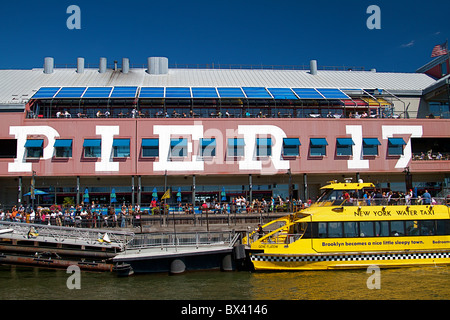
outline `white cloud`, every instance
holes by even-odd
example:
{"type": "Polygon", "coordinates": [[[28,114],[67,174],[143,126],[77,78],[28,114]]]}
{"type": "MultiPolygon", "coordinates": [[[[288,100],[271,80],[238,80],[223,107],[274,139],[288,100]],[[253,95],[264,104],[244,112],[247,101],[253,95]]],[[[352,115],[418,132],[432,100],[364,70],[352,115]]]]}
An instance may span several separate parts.
{"type": "Polygon", "coordinates": [[[411,40],[409,43],[403,44],[400,46],[403,48],[408,48],[414,46],[415,42],[415,40],[411,40]]]}

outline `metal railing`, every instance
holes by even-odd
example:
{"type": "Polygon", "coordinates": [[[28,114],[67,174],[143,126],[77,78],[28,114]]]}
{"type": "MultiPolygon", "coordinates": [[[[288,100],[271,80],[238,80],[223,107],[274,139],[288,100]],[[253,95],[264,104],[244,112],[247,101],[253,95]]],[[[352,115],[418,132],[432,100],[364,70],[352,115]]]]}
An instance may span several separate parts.
{"type": "Polygon", "coordinates": [[[35,241],[40,241],[80,245],[100,245],[99,239],[103,239],[104,235],[108,234],[109,240],[105,243],[109,243],[113,246],[124,248],[134,237],[134,232],[119,231],[115,231],[100,229],[92,229],[56,226],[50,225],[24,223],[18,222],[0,221],[0,230],[11,229],[14,231],[12,232],[3,234],[2,237],[20,240],[21,239],[35,239],[35,241]]]}
{"type": "Polygon", "coordinates": [[[157,247],[166,248],[178,246],[190,246],[219,245],[225,245],[232,246],[237,241],[235,236],[240,236],[232,231],[227,232],[206,232],[184,233],[156,233],[138,234],[127,244],[127,249],[134,249],[155,248],[157,247]]]}

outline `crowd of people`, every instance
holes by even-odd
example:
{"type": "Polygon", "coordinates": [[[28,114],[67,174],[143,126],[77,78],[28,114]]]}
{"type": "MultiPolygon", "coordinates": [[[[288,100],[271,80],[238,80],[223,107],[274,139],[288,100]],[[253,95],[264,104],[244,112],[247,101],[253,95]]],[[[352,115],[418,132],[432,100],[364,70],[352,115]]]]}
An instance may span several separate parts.
{"type": "Polygon", "coordinates": [[[134,206],[124,204],[116,209],[114,206],[103,206],[93,201],[92,204],[71,205],[67,206],[53,205],[48,207],[38,206],[35,208],[29,205],[25,205],[21,204],[13,206],[11,210],[0,210],[0,221],[31,223],[61,226],[90,227],[94,228],[109,227],[120,227],[139,226],[143,215],[150,215],[167,214],[172,211],[178,214],[210,213],[214,214],[243,213],[267,213],[281,211],[296,211],[307,205],[300,200],[293,199],[291,208],[289,198],[284,199],[278,197],[267,200],[263,199],[254,199],[250,201],[243,196],[231,198],[230,202],[224,201],[220,202],[215,199],[209,199],[194,207],[192,203],[179,203],[175,205],[164,207],[164,203],[154,199],[148,207],[141,207],[138,203],[134,206]]]}
{"type": "MultiPolygon", "coordinates": [[[[61,226],[90,227],[92,228],[140,226],[142,216],[174,213],[181,214],[201,214],[205,213],[216,214],[258,214],[278,212],[295,212],[309,206],[314,202],[310,199],[304,201],[295,198],[291,200],[287,196],[284,200],[281,196],[260,199],[256,198],[251,201],[243,196],[231,197],[229,202],[211,198],[204,201],[195,206],[191,203],[185,203],[179,202],[170,206],[154,198],[148,207],[141,207],[138,203],[134,206],[124,204],[118,207],[106,205],[102,206],[97,203],[64,206],[54,205],[47,207],[38,206],[37,208],[21,204],[13,206],[11,210],[0,210],[0,221],[5,221],[42,224],[61,226]]],[[[419,195],[411,189],[406,192],[386,191],[382,192],[379,188],[372,191],[365,191],[363,195],[351,194],[343,192],[341,197],[347,205],[363,204],[368,206],[375,205],[424,205],[437,204],[436,199],[426,190],[419,195]]],[[[445,200],[450,203],[450,197],[445,200]]]]}
{"type": "Polygon", "coordinates": [[[390,191],[381,191],[381,189],[376,189],[371,192],[366,190],[363,195],[361,200],[361,197],[355,194],[351,195],[347,192],[343,192],[342,199],[346,200],[346,203],[352,205],[356,200],[360,205],[363,200],[363,204],[368,206],[375,205],[424,205],[437,204],[436,199],[432,197],[430,193],[426,190],[419,194],[415,193],[411,188],[408,192],[390,191]]]}
{"type": "Polygon", "coordinates": [[[35,209],[30,206],[25,206],[21,204],[15,206],[10,210],[0,210],[0,221],[4,221],[30,223],[50,225],[100,228],[103,227],[119,227],[138,226],[140,223],[141,212],[138,205],[134,207],[123,205],[121,210],[118,212],[112,207],[108,207],[104,208],[93,202],[92,205],[80,205],[65,207],[58,205],[53,205],[46,207],[39,206],[35,209]]]}

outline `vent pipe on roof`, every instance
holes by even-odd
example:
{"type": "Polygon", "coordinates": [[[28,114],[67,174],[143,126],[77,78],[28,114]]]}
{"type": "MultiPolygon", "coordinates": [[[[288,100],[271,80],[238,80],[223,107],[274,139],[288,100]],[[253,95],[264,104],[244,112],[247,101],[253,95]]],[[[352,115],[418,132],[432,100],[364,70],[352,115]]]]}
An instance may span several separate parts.
{"type": "Polygon", "coordinates": [[[149,57],[148,60],[148,68],[147,72],[150,74],[159,75],[164,74],[168,74],[168,58],[164,57],[149,57]]]}
{"type": "Polygon", "coordinates": [[[317,60],[311,60],[310,63],[310,74],[313,75],[317,75],[317,60]]]}
{"type": "Polygon", "coordinates": [[[104,73],[106,72],[107,64],[107,59],[103,57],[101,59],[100,57],[99,72],[100,73],[104,73]]]}
{"type": "Polygon", "coordinates": [[[45,57],[44,62],[44,73],[47,74],[51,74],[53,73],[54,65],[54,58],[52,57],[45,57]]]}
{"type": "Polygon", "coordinates": [[[75,72],[80,73],[84,73],[85,61],[85,59],[81,57],[78,57],[77,60],[77,71],[75,72]]]}
{"type": "Polygon", "coordinates": [[[122,63],[122,73],[127,74],[129,71],[129,59],[127,58],[123,58],[122,63]]]}

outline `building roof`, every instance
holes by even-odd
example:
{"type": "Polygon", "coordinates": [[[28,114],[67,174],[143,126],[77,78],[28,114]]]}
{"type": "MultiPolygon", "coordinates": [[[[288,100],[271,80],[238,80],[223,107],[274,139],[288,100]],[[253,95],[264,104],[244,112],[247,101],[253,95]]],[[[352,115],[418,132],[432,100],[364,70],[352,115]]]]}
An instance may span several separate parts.
{"type": "Polygon", "coordinates": [[[131,69],[127,74],[109,69],[104,73],[99,73],[98,69],[85,69],[83,73],[77,73],[75,69],[54,69],[53,73],[46,75],[42,68],[29,70],[0,70],[0,104],[26,103],[40,87],[53,86],[137,86],[172,87],[185,86],[194,87],[198,86],[207,87],[244,87],[309,88],[373,89],[385,89],[398,94],[407,94],[422,95],[422,90],[437,82],[426,74],[412,73],[395,73],[364,71],[317,71],[317,75],[312,75],[308,70],[281,70],[221,69],[169,69],[168,74],[156,75],[148,74],[145,68],[131,69]]]}

